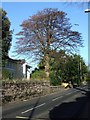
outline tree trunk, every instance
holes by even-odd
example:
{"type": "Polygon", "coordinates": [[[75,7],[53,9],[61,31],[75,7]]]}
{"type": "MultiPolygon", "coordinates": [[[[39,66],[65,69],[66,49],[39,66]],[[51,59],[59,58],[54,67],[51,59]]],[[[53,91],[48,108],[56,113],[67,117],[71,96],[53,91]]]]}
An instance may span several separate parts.
{"type": "Polygon", "coordinates": [[[49,62],[49,55],[47,54],[45,58],[45,69],[46,77],[49,78],[49,74],[50,70],[48,69],[50,69],[49,62]]]}

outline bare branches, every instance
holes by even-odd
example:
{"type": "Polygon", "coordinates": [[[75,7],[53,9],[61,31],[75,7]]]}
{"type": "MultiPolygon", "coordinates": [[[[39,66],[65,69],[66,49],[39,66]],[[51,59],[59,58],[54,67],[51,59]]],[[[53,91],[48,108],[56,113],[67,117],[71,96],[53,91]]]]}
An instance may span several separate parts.
{"type": "Polygon", "coordinates": [[[69,18],[66,17],[67,14],[66,13],[62,11],[58,11],[58,9],[55,9],[49,8],[38,12],[37,14],[32,16],[27,20],[26,20],[21,24],[22,30],[17,34],[19,37],[16,43],[17,43],[17,45],[16,52],[26,54],[24,53],[31,52],[36,56],[40,57],[45,55],[46,54],[51,50],[53,49],[57,50],[64,49],[68,51],[73,50],[75,50],[78,46],[82,46],[82,43],[81,34],[76,31],[72,31],[71,29],[72,27],[69,21],[69,18]]]}

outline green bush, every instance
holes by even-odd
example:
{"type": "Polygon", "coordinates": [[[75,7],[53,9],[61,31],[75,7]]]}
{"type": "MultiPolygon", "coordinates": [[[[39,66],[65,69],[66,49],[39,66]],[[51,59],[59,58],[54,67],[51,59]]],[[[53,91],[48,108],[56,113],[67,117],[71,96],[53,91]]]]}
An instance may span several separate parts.
{"type": "Polygon", "coordinates": [[[86,81],[90,81],[90,78],[86,78],[86,81]]]}
{"type": "Polygon", "coordinates": [[[55,73],[56,72],[52,71],[50,73],[50,84],[56,86],[61,84],[61,81],[55,73]]]}
{"type": "Polygon", "coordinates": [[[2,72],[2,78],[5,79],[11,79],[11,75],[10,71],[6,70],[3,69],[2,72]]]}
{"type": "Polygon", "coordinates": [[[31,79],[40,79],[38,80],[45,79],[46,78],[46,74],[45,71],[41,70],[36,70],[35,72],[31,74],[31,79]]]}

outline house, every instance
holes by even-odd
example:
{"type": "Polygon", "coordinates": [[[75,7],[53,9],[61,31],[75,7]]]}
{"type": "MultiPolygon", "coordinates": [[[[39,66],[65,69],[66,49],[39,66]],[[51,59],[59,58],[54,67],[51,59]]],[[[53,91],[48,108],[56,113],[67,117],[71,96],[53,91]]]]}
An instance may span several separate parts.
{"type": "Polygon", "coordinates": [[[26,63],[24,59],[22,60],[17,60],[9,58],[6,60],[4,67],[3,66],[3,70],[4,70],[8,71],[10,74],[9,78],[10,77],[11,78],[18,79],[22,79],[22,78],[26,79],[30,79],[30,69],[31,67],[26,63]]]}
{"type": "Polygon", "coordinates": [[[25,62],[23,65],[23,72],[24,78],[29,80],[30,78],[30,70],[31,66],[30,66],[25,62]]]}

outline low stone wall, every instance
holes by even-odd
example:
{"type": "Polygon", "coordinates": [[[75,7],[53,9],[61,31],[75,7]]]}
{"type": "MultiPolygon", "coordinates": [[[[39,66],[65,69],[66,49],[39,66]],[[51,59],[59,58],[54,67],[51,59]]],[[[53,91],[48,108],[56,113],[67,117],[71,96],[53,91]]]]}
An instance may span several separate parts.
{"type": "Polygon", "coordinates": [[[58,87],[50,86],[50,83],[47,81],[32,81],[26,82],[28,81],[18,82],[4,82],[6,81],[2,82],[2,104],[6,104],[6,103],[14,101],[21,100],[23,101],[24,100],[30,99],[34,97],[42,96],[48,94],[61,90],[62,87],[60,86],[58,87]]]}

